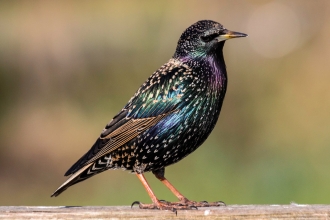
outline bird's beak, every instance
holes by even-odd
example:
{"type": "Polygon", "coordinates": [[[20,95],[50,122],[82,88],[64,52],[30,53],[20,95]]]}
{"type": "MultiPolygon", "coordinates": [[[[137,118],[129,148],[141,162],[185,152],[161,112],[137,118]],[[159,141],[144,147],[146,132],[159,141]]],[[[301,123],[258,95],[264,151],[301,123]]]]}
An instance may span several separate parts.
{"type": "Polygon", "coordinates": [[[224,34],[222,34],[217,37],[218,41],[222,41],[234,38],[245,37],[249,36],[248,35],[243,33],[237,32],[226,30],[222,33],[224,34]]]}

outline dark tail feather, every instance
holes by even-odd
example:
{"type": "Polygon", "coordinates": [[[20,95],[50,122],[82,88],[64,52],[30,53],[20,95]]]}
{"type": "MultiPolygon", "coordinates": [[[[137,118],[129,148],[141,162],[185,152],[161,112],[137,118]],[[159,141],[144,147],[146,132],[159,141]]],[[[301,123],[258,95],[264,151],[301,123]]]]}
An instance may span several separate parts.
{"type": "Polygon", "coordinates": [[[75,173],[79,171],[82,166],[86,165],[87,162],[95,155],[95,151],[98,152],[107,142],[108,144],[109,139],[102,139],[98,138],[90,150],[79,159],[76,163],[71,166],[69,170],[65,173],[65,176],[68,176],[75,173]]]}
{"type": "Polygon", "coordinates": [[[69,179],[62,184],[51,196],[51,197],[55,197],[62,193],[64,191],[71,186],[88,178],[100,172],[96,172],[96,170],[90,169],[89,168],[94,164],[92,163],[85,166],[72,175],[69,179]]]}
{"type": "Polygon", "coordinates": [[[75,173],[77,171],[77,167],[79,170],[79,166],[81,166],[83,162],[83,160],[86,155],[86,154],[82,156],[76,163],[72,165],[69,169],[64,175],[64,176],[68,176],[75,173]]]}

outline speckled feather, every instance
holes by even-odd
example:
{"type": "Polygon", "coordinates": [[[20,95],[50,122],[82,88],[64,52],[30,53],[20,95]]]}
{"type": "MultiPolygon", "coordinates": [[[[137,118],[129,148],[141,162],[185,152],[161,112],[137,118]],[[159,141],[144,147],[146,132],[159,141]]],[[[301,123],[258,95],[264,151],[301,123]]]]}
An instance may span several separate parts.
{"type": "Polygon", "coordinates": [[[181,36],[174,56],[150,76],[129,101],[127,105],[107,124],[100,136],[90,150],[69,169],[65,175],[72,175],[52,196],[57,196],[70,186],[106,170],[120,168],[139,173],[158,170],[179,161],[195,150],[205,141],[217,122],[226,91],[227,77],[222,51],[224,41],[214,42],[200,39],[218,34],[225,29],[221,24],[211,21],[199,21],[187,29],[181,36]]]}

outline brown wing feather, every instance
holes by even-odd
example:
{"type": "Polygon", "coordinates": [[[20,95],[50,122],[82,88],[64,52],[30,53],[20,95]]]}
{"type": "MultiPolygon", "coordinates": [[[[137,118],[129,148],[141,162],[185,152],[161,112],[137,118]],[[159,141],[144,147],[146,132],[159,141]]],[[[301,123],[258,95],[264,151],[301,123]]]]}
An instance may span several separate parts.
{"type": "Polygon", "coordinates": [[[95,156],[90,159],[86,164],[93,162],[99,158],[115,150],[119,147],[131,140],[137,136],[144,131],[148,129],[159,122],[162,119],[172,113],[174,112],[170,112],[153,117],[141,119],[132,119],[102,139],[106,138],[110,140],[100,151],[95,154],[95,156]]]}
{"type": "Polygon", "coordinates": [[[113,121],[111,121],[107,127],[112,130],[109,134],[107,129],[103,132],[91,149],[81,158],[66,172],[66,176],[74,173],[78,171],[83,167],[95,161],[101,157],[115,150],[129,141],[136,137],[141,133],[158,123],[161,120],[170,114],[174,113],[176,111],[174,110],[157,116],[139,119],[129,119],[125,117],[117,122],[117,123],[109,127],[113,121]],[[117,124],[121,125],[114,129],[113,128],[117,124]],[[106,136],[102,135],[102,134],[108,133],[106,136]],[[125,123],[121,123],[124,119],[125,123]]]}

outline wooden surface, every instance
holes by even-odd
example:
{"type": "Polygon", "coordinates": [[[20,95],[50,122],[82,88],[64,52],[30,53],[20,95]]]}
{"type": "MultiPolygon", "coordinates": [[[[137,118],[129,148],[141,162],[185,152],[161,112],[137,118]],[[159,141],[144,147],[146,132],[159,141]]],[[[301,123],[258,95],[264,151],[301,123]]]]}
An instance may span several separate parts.
{"type": "Polygon", "coordinates": [[[330,219],[330,205],[304,205],[292,204],[290,205],[229,205],[225,207],[200,208],[197,210],[179,210],[176,217],[176,214],[170,211],[150,210],[142,210],[137,207],[132,208],[125,206],[99,206],[91,207],[87,206],[81,207],[34,206],[4,206],[0,207],[0,219],[115,219],[140,219],[138,220],[147,219],[314,219],[320,219],[325,220],[330,219]]]}

